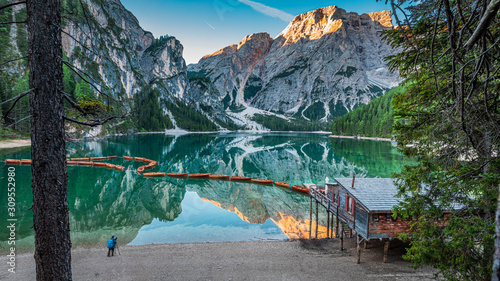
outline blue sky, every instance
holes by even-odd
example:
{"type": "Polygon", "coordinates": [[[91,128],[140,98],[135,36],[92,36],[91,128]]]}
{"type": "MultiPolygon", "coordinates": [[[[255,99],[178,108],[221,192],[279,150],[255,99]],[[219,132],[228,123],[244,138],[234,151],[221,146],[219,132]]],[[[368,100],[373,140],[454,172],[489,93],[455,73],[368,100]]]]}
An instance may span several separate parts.
{"type": "Polygon", "coordinates": [[[267,32],[274,38],[281,32],[296,15],[322,7],[335,5],[349,12],[365,13],[386,10],[390,8],[384,1],[368,0],[349,1],[305,0],[199,0],[121,0],[122,4],[135,15],[144,29],[152,32],[155,37],[168,34],[176,37],[184,45],[184,57],[187,64],[197,62],[203,56],[214,52],[228,45],[237,43],[247,35],[260,32],[267,32]]]}

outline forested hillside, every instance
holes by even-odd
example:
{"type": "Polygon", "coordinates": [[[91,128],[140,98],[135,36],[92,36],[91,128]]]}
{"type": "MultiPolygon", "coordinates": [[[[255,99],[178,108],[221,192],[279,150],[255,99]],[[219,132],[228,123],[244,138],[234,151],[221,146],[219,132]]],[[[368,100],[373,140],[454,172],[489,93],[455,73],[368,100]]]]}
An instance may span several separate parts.
{"type": "Polygon", "coordinates": [[[391,90],[384,95],[373,100],[368,105],[362,105],[345,115],[334,120],[332,126],[332,133],[335,135],[340,135],[374,137],[392,137],[392,127],[394,123],[392,103],[393,96],[404,91],[406,87],[400,86],[391,90]]]}

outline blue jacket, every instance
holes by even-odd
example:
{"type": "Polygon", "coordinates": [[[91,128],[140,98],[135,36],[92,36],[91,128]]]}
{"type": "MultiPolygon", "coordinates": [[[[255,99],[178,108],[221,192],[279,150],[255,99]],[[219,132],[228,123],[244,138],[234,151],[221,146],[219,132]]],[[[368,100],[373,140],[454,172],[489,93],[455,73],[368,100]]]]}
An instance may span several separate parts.
{"type": "Polygon", "coordinates": [[[108,242],[107,247],[110,248],[115,248],[116,246],[116,242],[117,244],[116,238],[112,238],[108,240],[108,242]]]}

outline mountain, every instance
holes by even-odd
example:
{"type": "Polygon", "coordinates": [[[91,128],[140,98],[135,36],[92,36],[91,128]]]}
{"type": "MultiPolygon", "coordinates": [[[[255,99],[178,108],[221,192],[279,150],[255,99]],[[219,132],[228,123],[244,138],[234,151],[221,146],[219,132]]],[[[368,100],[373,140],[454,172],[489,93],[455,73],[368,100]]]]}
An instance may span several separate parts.
{"type": "MultiPolygon", "coordinates": [[[[256,119],[263,121],[276,117],[288,121],[299,120],[328,122],[381,95],[387,90],[397,86],[401,80],[397,73],[391,73],[385,63],[384,58],[397,52],[381,39],[381,32],[393,28],[389,11],[364,14],[349,13],[334,6],[319,9],[296,16],[283,32],[273,39],[266,33],[258,33],[247,36],[237,44],[226,47],[201,59],[198,64],[188,66],[188,76],[208,78],[217,90],[210,92],[211,100],[217,99],[224,105],[225,111],[236,122],[246,124],[253,129],[263,129],[263,126],[253,123],[256,119]]],[[[204,103],[197,95],[191,94],[190,98],[204,103]]]]}
{"type": "MultiPolygon", "coordinates": [[[[95,100],[120,112],[133,112],[128,119],[115,121],[93,129],[72,124],[67,125],[67,132],[73,136],[91,136],[130,132],[175,130],[204,131],[247,129],[258,130],[325,130],[332,120],[373,99],[399,83],[399,75],[390,73],[383,57],[396,53],[381,38],[381,32],[393,28],[389,11],[358,15],[333,6],[323,8],[296,16],[286,29],[275,38],[266,33],[249,34],[240,42],[203,57],[198,64],[186,66],[183,56],[183,46],[175,37],[167,35],[156,38],[142,28],[133,14],[124,8],[119,0],[62,0],[63,22],[62,20],[64,58],[71,67],[64,66],[64,91],[81,105],[92,105],[95,100]],[[106,94],[99,93],[94,86],[106,94]]],[[[6,100],[28,89],[26,61],[17,61],[0,67],[0,99],[6,100]]],[[[10,25],[0,31],[0,53],[7,59],[25,56],[27,51],[26,29],[22,26],[10,25]]],[[[3,21],[23,21],[27,10],[20,5],[0,12],[3,21]]],[[[22,107],[4,119],[8,125],[30,115],[26,98],[18,104],[22,107]]],[[[29,121],[15,125],[17,129],[29,131],[29,121]]],[[[0,113],[5,112],[11,104],[3,104],[0,113]]],[[[69,116],[77,116],[78,112],[66,111],[69,116]]]]}

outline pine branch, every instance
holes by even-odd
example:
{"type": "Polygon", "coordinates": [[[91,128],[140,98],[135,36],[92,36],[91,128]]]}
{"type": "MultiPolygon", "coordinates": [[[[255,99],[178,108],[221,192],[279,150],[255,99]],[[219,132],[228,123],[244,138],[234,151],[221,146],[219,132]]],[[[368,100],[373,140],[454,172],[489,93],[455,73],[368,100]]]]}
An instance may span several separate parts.
{"type": "Polygon", "coordinates": [[[0,10],[2,10],[9,7],[22,4],[26,4],[26,1],[20,1],[22,2],[18,2],[7,4],[5,5],[0,7],[0,10]]]}
{"type": "Polygon", "coordinates": [[[129,116],[130,112],[128,112],[123,115],[119,116],[115,115],[102,120],[89,120],[92,122],[88,122],[80,121],[76,119],[65,116],[63,118],[68,121],[78,124],[88,126],[93,127],[97,126],[102,125],[114,119],[121,119],[125,118],[129,116]]]}
{"type": "Polygon", "coordinates": [[[0,25],[16,24],[24,24],[28,23],[26,21],[22,21],[18,22],[19,21],[15,21],[11,22],[0,22],[0,25]]]}
{"type": "Polygon", "coordinates": [[[27,59],[28,57],[29,56],[25,56],[23,57],[22,57],[10,60],[0,63],[0,67],[2,67],[2,66],[10,63],[16,61],[24,59],[27,59]]]}
{"type": "Polygon", "coordinates": [[[32,117],[32,115],[30,115],[14,123],[7,126],[7,127],[11,127],[27,119],[32,117]]]}
{"type": "Polygon", "coordinates": [[[109,98],[108,94],[105,93],[100,90],[92,83],[80,74],[79,72],[81,72],[88,76],[89,77],[97,84],[97,82],[87,73],[82,70],[78,69],[68,62],[60,58],[63,63],[67,66],[76,74],[83,80],[93,87],[97,92],[109,98]]]}

